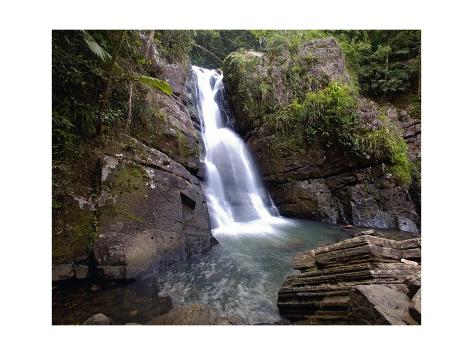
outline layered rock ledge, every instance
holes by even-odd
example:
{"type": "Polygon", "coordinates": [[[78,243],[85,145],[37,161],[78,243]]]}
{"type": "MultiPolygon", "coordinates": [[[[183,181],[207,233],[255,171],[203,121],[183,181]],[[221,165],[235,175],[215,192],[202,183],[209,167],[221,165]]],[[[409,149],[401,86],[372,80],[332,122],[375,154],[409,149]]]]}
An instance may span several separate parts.
{"type": "Polygon", "coordinates": [[[376,236],[371,230],[362,232],[350,239],[334,244],[299,253],[294,258],[293,267],[302,273],[287,277],[278,294],[278,305],[281,315],[297,324],[360,324],[387,325],[420,324],[421,318],[420,304],[421,298],[420,284],[421,278],[421,238],[397,241],[376,236]]]}

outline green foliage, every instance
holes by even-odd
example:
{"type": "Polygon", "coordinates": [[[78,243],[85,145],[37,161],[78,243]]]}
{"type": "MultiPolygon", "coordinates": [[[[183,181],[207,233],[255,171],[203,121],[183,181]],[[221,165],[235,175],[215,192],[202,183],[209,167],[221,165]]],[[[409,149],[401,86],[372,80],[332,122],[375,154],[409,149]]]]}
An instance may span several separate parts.
{"type": "Polygon", "coordinates": [[[269,118],[275,120],[277,129],[285,133],[289,133],[294,130],[295,125],[300,127],[304,139],[306,143],[310,144],[321,141],[328,146],[337,143],[354,150],[357,143],[352,133],[357,125],[356,104],[356,100],[351,87],[347,85],[332,82],[325,88],[318,91],[309,91],[302,102],[294,101],[274,115],[269,118]]]}
{"type": "Polygon", "coordinates": [[[145,85],[159,90],[168,95],[172,95],[173,94],[173,90],[169,83],[163,80],[162,80],[144,75],[138,75],[136,78],[139,82],[145,85]]]}
{"type": "Polygon", "coordinates": [[[362,137],[363,146],[362,147],[362,153],[366,157],[378,160],[385,160],[388,164],[388,170],[400,184],[411,185],[413,171],[414,167],[408,156],[408,149],[407,144],[403,138],[397,127],[386,119],[382,119],[382,127],[366,133],[362,137]]]}
{"type": "Polygon", "coordinates": [[[191,59],[193,64],[200,66],[215,68],[222,65],[221,61],[230,53],[242,48],[253,49],[258,47],[258,42],[256,37],[251,32],[253,31],[241,30],[198,30],[194,32],[194,41],[197,46],[194,46],[191,53],[191,59]]]}
{"type": "Polygon", "coordinates": [[[160,55],[164,56],[167,61],[172,63],[181,61],[188,57],[190,51],[191,51],[193,42],[194,42],[195,31],[187,30],[162,30],[154,32],[154,42],[157,47],[158,51],[160,55]]]}
{"type": "Polygon", "coordinates": [[[134,60],[139,49],[137,41],[137,34],[130,31],[53,31],[53,76],[53,142],[57,148],[64,147],[63,138],[67,130],[67,135],[75,135],[74,140],[90,139],[94,137],[101,122],[114,123],[125,117],[127,97],[127,90],[129,78],[134,66],[129,64],[128,60],[134,60]]]}
{"type": "Polygon", "coordinates": [[[226,84],[232,87],[232,92],[237,92],[244,106],[241,108],[245,114],[249,115],[249,121],[255,124],[265,113],[269,112],[273,104],[270,100],[271,85],[264,75],[260,75],[259,71],[262,61],[262,57],[256,54],[242,50],[232,53],[224,59],[223,68],[225,74],[226,84]]]}
{"type": "Polygon", "coordinates": [[[254,37],[258,39],[259,49],[265,51],[273,51],[287,46],[290,50],[296,50],[301,43],[306,42],[313,39],[320,38],[325,36],[324,32],[319,30],[252,30],[251,32],[254,37]]]}
{"type": "Polygon", "coordinates": [[[419,82],[420,66],[420,44],[421,36],[420,31],[411,30],[399,31],[372,31],[362,30],[348,31],[327,31],[327,33],[335,36],[341,45],[347,59],[351,73],[357,78],[362,94],[381,99],[391,99],[415,90],[415,85],[419,82]]]}
{"type": "Polygon", "coordinates": [[[283,139],[299,148],[304,146],[309,147],[314,144],[319,144],[327,148],[339,148],[343,151],[362,161],[387,162],[389,170],[399,183],[408,185],[411,181],[411,171],[412,167],[407,154],[407,145],[395,126],[384,117],[380,117],[381,126],[373,130],[367,129],[361,121],[357,109],[356,93],[349,85],[332,82],[325,88],[316,92],[309,91],[302,102],[295,100],[285,107],[266,118],[269,123],[273,126],[278,134],[278,139],[283,139]],[[292,137],[297,139],[287,139],[292,137]]]}
{"type": "Polygon", "coordinates": [[[409,113],[411,117],[411,118],[420,119],[421,117],[421,102],[420,97],[416,96],[412,96],[410,99],[409,106],[409,113]]]}
{"type": "Polygon", "coordinates": [[[93,37],[86,31],[81,31],[83,35],[85,41],[89,48],[97,57],[103,61],[105,61],[109,59],[111,59],[111,55],[103,48],[99,45],[93,37]]]}
{"type": "MultiPolygon", "coordinates": [[[[213,57],[194,46],[192,53],[193,64],[214,67],[221,67],[221,62],[215,57],[223,59],[230,53],[239,49],[248,49],[266,52],[270,55],[279,53],[282,49],[289,49],[290,53],[295,53],[301,44],[310,40],[330,36],[334,36],[340,44],[346,57],[349,69],[353,77],[358,83],[362,94],[378,99],[390,99],[418,90],[420,70],[420,49],[421,33],[417,30],[340,30],[336,31],[308,30],[276,30],[222,31],[209,30],[194,32],[194,42],[214,54],[213,57]]],[[[317,59],[308,56],[302,60],[310,62],[317,59]]],[[[294,77],[298,74],[296,70],[294,77]]]]}
{"type": "Polygon", "coordinates": [[[270,124],[277,133],[272,146],[279,152],[286,149],[308,149],[314,143],[349,154],[363,163],[387,163],[389,173],[402,184],[411,184],[412,167],[407,154],[407,146],[398,128],[382,115],[376,123],[371,126],[360,119],[358,111],[358,97],[360,93],[380,99],[392,100],[402,98],[403,103],[409,97],[409,112],[414,117],[420,116],[420,99],[415,92],[420,64],[420,31],[299,31],[252,31],[256,38],[260,38],[260,49],[269,53],[260,56],[250,51],[241,50],[226,56],[223,67],[226,83],[237,100],[234,106],[244,118],[239,122],[241,131],[247,131],[259,125],[264,121],[270,124]],[[329,77],[321,75],[315,78],[310,69],[319,59],[310,53],[300,56],[300,44],[310,39],[328,35],[335,36],[342,45],[354,82],[347,84],[331,82],[329,77]],[[274,76],[283,81],[284,93],[278,92],[276,97],[272,84],[274,76]],[[272,55],[276,51],[285,51],[279,55],[272,55]]]}

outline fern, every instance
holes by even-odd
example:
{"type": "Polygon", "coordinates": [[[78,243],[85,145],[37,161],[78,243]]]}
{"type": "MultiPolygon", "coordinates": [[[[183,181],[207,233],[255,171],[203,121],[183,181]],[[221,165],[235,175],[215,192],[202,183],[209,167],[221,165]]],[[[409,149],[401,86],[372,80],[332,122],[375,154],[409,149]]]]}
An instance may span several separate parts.
{"type": "Polygon", "coordinates": [[[135,78],[143,84],[149,87],[157,89],[164,93],[168,95],[172,95],[173,94],[173,90],[170,84],[166,81],[151,77],[144,75],[139,75],[135,78]]]}
{"type": "Polygon", "coordinates": [[[83,37],[85,42],[93,54],[95,55],[103,61],[105,61],[111,58],[111,56],[103,47],[99,45],[93,37],[86,31],[82,30],[83,37]]]}

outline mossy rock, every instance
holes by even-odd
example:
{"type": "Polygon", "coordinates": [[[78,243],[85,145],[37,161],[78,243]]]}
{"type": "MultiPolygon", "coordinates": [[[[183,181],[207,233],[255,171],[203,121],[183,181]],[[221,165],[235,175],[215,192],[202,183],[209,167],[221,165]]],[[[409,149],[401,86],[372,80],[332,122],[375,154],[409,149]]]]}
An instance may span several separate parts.
{"type": "Polygon", "coordinates": [[[108,225],[119,221],[130,222],[144,223],[143,218],[135,213],[146,198],[148,178],[147,173],[139,166],[132,164],[121,164],[111,172],[103,186],[107,193],[107,203],[99,209],[100,219],[100,225],[108,225]]]}
{"type": "Polygon", "coordinates": [[[183,165],[191,169],[196,169],[199,159],[199,137],[188,112],[173,99],[155,90],[148,88],[138,88],[138,93],[134,103],[132,124],[130,128],[130,134],[138,140],[143,143],[166,154],[183,165]]]}
{"type": "Polygon", "coordinates": [[[77,202],[71,198],[58,210],[54,211],[53,223],[52,255],[54,264],[69,263],[83,263],[87,258],[89,253],[92,249],[94,241],[96,237],[96,217],[93,211],[88,210],[85,207],[81,208],[77,202]]]}

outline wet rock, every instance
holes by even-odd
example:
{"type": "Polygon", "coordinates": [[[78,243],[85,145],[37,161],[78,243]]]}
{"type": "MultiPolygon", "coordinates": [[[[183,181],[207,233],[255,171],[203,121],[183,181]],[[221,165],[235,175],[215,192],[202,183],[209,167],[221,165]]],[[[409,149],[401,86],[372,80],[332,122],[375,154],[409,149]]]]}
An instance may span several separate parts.
{"type": "Polygon", "coordinates": [[[408,280],[413,281],[420,277],[420,265],[416,263],[403,263],[399,261],[407,255],[420,255],[420,238],[400,241],[369,235],[361,235],[341,242],[296,254],[293,263],[293,268],[302,271],[297,275],[292,275],[286,278],[278,294],[278,305],[281,315],[298,324],[416,324],[409,313],[410,302],[408,280]]]}
{"type": "Polygon", "coordinates": [[[101,313],[98,313],[93,315],[82,323],[84,325],[111,325],[112,323],[110,319],[105,315],[101,313]]]}
{"type": "Polygon", "coordinates": [[[219,316],[217,312],[211,308],[200,304],[193,304],[189,305],[183,305],[175,307],[165,314],[157,317],[148,322],[149,325],[228,325],[235,324],[228,318],[219,316]]]}

